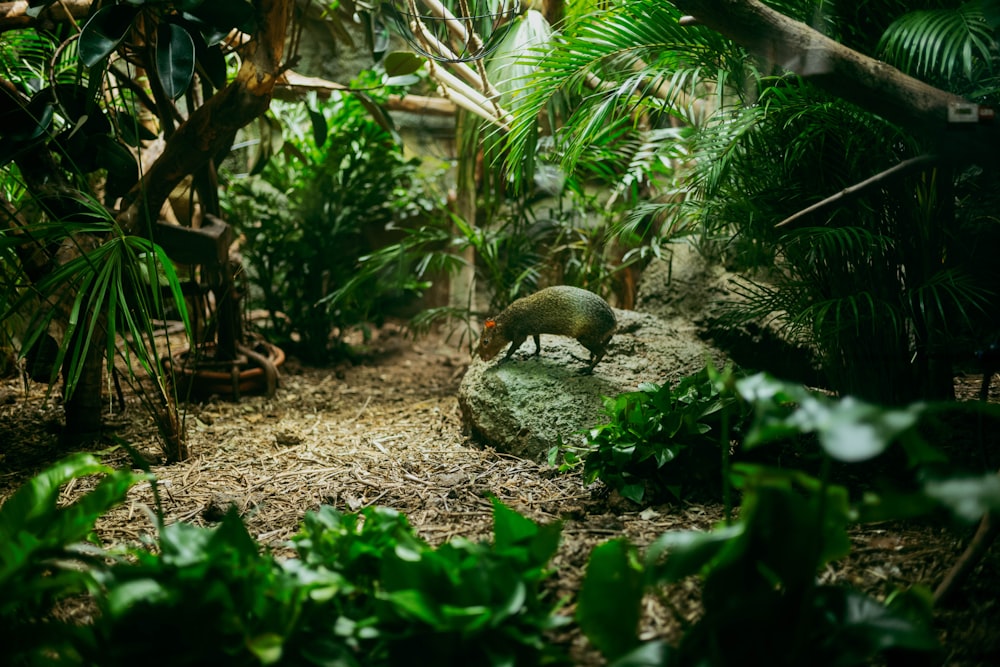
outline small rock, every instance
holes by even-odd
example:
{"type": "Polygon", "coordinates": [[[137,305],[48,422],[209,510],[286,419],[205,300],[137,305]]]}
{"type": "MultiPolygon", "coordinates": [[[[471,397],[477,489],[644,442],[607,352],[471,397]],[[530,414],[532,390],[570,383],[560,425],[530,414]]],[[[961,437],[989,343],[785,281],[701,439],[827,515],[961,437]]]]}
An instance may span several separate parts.
{"type": "Polygon", "coordinates": [[[299,445],[303,442],[303,438],[299,434],[286,431],[280,431],[275,434],[275,440],[277,445],[282,446],[294,446],[299,445]]]}
{"type": "Polygon", "coordinates": [[[238,513],[241,501],[241,498],[233,494],[218,493],[213,495],[202,511],[202,518],[209,522],[220,522],[233,507],[238,513]]]}

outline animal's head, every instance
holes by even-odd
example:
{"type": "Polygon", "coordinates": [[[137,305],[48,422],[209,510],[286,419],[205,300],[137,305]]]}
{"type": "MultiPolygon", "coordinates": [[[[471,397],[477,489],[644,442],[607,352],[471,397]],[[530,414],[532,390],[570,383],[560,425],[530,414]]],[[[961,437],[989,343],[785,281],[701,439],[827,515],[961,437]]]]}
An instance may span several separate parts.
{"type": "Polygon", "coordinates": [[[484,361],[488,361],[497,355],[503,344],[503,338],[499,333],[495,319],[489,318],[484,322],[478,345],[478,354],[484,361]]]}

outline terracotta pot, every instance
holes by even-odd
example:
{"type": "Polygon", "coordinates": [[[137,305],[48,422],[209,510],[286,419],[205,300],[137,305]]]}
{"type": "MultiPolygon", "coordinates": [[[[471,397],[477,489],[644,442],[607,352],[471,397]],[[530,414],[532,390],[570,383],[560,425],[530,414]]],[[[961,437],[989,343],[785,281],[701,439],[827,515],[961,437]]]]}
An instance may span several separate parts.
{"type": "Polygon", "coordinates": [[[262,394],[273,395],[277,382],[277,369],[285,362],[285,353],[281,348],[264,341],[259,341],[252,348],[239,346],[240,358],[230,362],[216,361],[211,347],[199,349],[199,359],[192,359],[190,348],[183,350],[165,361],[168,370],[171,374],[181,398],[203,398],[214,394],[237,401],[241,396],[262,394]]]}

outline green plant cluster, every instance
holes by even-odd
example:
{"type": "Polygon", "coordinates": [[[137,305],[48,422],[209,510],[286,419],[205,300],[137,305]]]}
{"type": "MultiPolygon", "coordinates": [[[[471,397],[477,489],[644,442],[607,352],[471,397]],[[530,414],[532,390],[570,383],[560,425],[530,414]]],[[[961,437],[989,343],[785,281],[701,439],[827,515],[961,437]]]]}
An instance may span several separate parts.
{"type": "Polygon", "coordinates": [[[403,515],[386,508],[369,508],[358,514],[343,514],[327,506],[308,514],[291,543],[297,557],[279,559],[258,545],[234,512],[210,529],[180,522],[162,527],[152,549],[134,548],[115,554],[78,543],[91,533],[96,519],[124,499],[127,489],[144,476],[108,469],[89,455],[77,455],[31,480],[0,508],[0,663],[11,664],[129,665],[144,660],[155,650],[158,664],[281,665],[411,665],[415,655],[428,664],[548,664],[565,660],[560,651],[545,640],[544,633],[560,622],[540,587],[562,533],[559,524],[540,526],[495,501],[493,545],[456,539],[435,549],[417,537],[403,515]],[[50,615],[55,603],[89,592],[99,613],[91,624],[64,624],[50,615]],[[60,486],[74,477],[103,474],[95,489],[67,507],[56,507],[60,486]]]}
{"type": "Polygon", "coordinates": [[[578,603],[576,621],[594,645],[617,667],[644,665],[867,665],[890,656],[901,664],[925,664],[917,660],[941,661],[932,625],[932,597],[923,586],[891,591],[884,602],[844,585],[820,584],[816,574],[828,564],[849,555],[851,545],[847,529],[852,523],[909,518],[943,506],[959,519],[974,521],[988,511],[1000,509],[1000,479],[995,474],[942,476],[931,471],[939,469],[944,457],[921,436],[920,422],[949,407],[919,403],[896,409],[886,409],[851,398],[836,400],[760,374],[724,384],[728,392],[753,406],[754,415],[741,444],[751,450],[802,435],[814,436],[826,463],[819,475],[742,462],[724,466],[724,479],[742,494],[738,521],[727,520],[709,532],[677,531],[665,533],[643,552],[623,538],[597,546],[590,559],[578,603]],[[903,449],[917,481],[910,492],[870,493],[852,504],[847,488],[830,482],[830,465],[834,461],[850,464],[871,460],[897,444],[903,449]],[[674,645],[663,641],[639,642],[637,631],[644,597],[652,593],[670,608],[669,586],[696,576],[701,580],[702,611],[674,645]]]}
{"type": "MultiPolygon", "coordinates": [[[[233,512],[211,529],[179,523],[161,527],[153,548],[100,549],[92,535],[96,519],[124,500],[129,487],[150,477],[101,465],[94,456],[80,453],[31,479],[0,507],[0,663],[16,665],[131,665],[155,651],[163,664],[276,665],[483,665],[560,664],[568,661],[564,646],[551,644],[549,631],[567,621],[541,588],[562,532],[558,524],[540,526],[495,501],[492,545],[457,538],[435,549],[418,538],[402,514],[382,507],[346,515],[326,506],[308,514],[289,545],[295,556],[279,559],[256,543],[233,512]],[[68,624],[52,612],[58,605],[87,594],[98,612],[91,624],[68,624]],[[73,479],[99,476],[87,492],[70,504],[58,506],[61,486],[73,479]]],[[[722,459],[724,480],[741,494],[740,514],[707,532],[669,531],[642,551],[624,539],[613,539],[591,552],[574,618],[591,643],[615,666],[758,665],[866,665],[891,658],[902,664],[940,664],[939,649],[932,626],[932,598],[922,586],[891,590],[884,601],[841,584],[820,583],[818,572],[850,553],[849,525],[903,518],[942,508],[966,522],[1000,510],[1000,476],[942,475],[942,455],[923,438],[920,422],[955,407],[920,403],[890,410],[850,398],[838,400],[759,374],[737,380],[717,375],[718,393],[752,405],[754,414],[740,445],[754,451],[795,436],[810,435],[826,462],[818,474],[722,459]],[[917,474],[908,492],[870,493],[852,501],[847,489],[830,481],[831,462],[853,464],[870,460],[898,445],[917,474]],[[699,577],[703,608],[674,643],[640,640],[637,633],[646,595],[655,595],[670,608],[670,585],[699,577]]],[[[996,417],[1000,408],[976,407],[996,417]]]]}
{"type": "Polygon", "coordinates": [[[375,271],[367,271],[359,281],[359,260],[396,240],[390,233],[396,223],[437,206],[411,189],[416,173],[416,161],[405,158],[394,134],[371,118],[370,106],[353,95],[334,95],[328,104],[305,111],[301,106],[273,105],[273,109],[290,131],[267,138],[280,148],[260,168],[260,173],[241,177],[232,173],[221,200],[229,221],[244,235],[243,253],[251,285],[250,302],[268,312],[270,334],[277,342],[293,346],[298,355],[312,362],[326,362],[340,353],[345,332],[364,323],[393,300],[419,293],[428,286],[416,268],[423,256],[414,252],[391,256],[375,271]],[[313,131],[297,133],[290,129],[302,122],[313,131]]]}
{"type": "Polygon", "coordinates": [[[636,502],[652,502],[669,499],[685,500],[698,491],[714,490],[716,498],[721,485],[720,470],[733,438],[748,422],[751,412],[750,407],[722,387],[718,374],[704,370],[681,379],[676,385],[645,383],[635,392],[628,392],[605,400],[605,409],[610,421],[590,430],[583,456],[585,478],[589,482],[599,479],[625,497],[636,502]]]}

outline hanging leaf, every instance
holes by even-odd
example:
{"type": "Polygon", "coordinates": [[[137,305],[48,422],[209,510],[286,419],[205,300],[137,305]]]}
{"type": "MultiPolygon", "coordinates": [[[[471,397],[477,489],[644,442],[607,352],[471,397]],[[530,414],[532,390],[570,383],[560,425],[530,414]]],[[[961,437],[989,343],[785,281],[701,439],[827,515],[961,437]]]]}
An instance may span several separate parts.
{"type": "Polygon", "coordinates": [[[123,111],[111,112],[115,120],[115,125],[122,141],[129,146],[138,147],[141,141],[148,141],[156,138],[157,135],[143,125],[132,115],[123,111]]]}
{"type": "Polygon", "coordinates": [[[410,52],[396,51],[386,55],[383,65],[386,75],[390,77],[403,76],[412,74],[419,70],[424,64],[425,59],[410,52]]]}
{"type": "Polygon", "coordinates": [[[309,107],[308,111],[312,127],[313,138],[317,149],[325,144],[328,133],[328,125],[325,117],[321,111],[309,107]]]}
{"type": "Polygon", "coordinates": [[[28,17],[37,18],[43,10],[55,2],[57,0],[29,0],[29,6],[25,13],[28,17]]]}
{"type": "Polygon", "coordinates": [[[203,74],[212,85],[217,89],[221,89],[226,85],[227,79],[227,66],[225,58],[221,48],[217,43],[211,46],[207,46],[203,52],[199,48],[198,55],[198,63],[203,74]]]}
{"type": "Polygon", "coordinates": [[[79,40],[79,56],[81,61],[86,67],[91,68],[104,59],[117,48],[127,35],[138,12],[138,8],[127,5],[109,5],[96,12],[86,24],[81,32],[79,40]]]}
{"type": "Polygon", "coordinates": [[[157,75],[160,83],[168,97],[173,100],[179,98],[188,88],[193,78],[195,59],[195,48],[193,39],[186,29],[173,23],[162,23],[157,30],[156,59],[157,75]]]}
{"type": "Polygon", "coordinates": [[[131,152],[113,138],[107,135],[97,135],[91,138],[91,145],[96,153],[98,166],[107,170],[106,190],[108,195],[114,198],[124,195],[138,180],[139,176],[138,166],[135,158],[131,152]]]}

